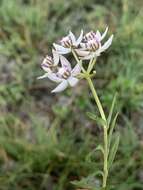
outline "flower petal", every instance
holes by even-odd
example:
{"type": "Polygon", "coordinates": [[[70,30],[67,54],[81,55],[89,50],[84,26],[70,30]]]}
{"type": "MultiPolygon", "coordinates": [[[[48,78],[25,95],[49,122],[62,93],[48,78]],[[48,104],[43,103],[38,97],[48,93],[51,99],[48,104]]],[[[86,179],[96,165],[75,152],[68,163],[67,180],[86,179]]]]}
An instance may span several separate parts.
{"type": "Polygon", "coordinates": [[[98,41],[101,41],[101,34],[97,29],[96,36],[98,41]]]}
{"type": "Polygon", "coordinates": [[[107,26],[104,32],[101,37],[101,40],[103,40],[107,33],[108,29],[108,28],[107,26]]]}
{"type": "Polygon", "coordinates": [[[77,49],[75,50],[78,55],[82,57],[89,55],[90,52],[82,49],[77,49]]]}
{"type": "Polygon", "coordinates": [[[68,83],[67,80],[63,80],[53,91],[52,89],[52,93],[55,93],[60,92],[64,90],[68,87],[68,83]]]}
{"type": "Polygon", "coordinates": [[[52,81],[58,83],[62,82],[64,80],[62,78],[58,77],[57,76],[55,73],[47,73],[47,77],[52,81]]]}
{"type": "Polygon", "coordinates": [[[78,82],[79,80],[78,79],[74,77],[70,77],[68,80],[69,84],[71,87],[75,86],[78,82]]]}
{"type": "Polygon", "coordinates": [[[75,44],[76,43],[76,39],[74,34],[70,31],[69,32],[69,37],[71,38],[72,44],[75,44]]]}
{"type": "Polygon", "coordinates": [[[48,63],[44,63],[44,61],[41,65],[42,69],[47,72],[49,72],[47,73],[51,72],[51,70],[47,64],[48,63]]]}
{"type": "Polygon", "coordinates": [[[100,56],[101,52],[101,48],[99,48],[95,53],[95,57],[96,57],[100,56]]]}
{"type": "Polygon", "coordinates": [[[86,49],[86,43],[80,43],[80,47],[83,49],[86,49]]]}
{"type": "Polygon", "coordinates": [[[76,64],[74,68],[73,67],[71,74],[72,72],[72,76],[76,76],[76,75],[80,74],[81,70],[81,65],[80,64],[76,64]]]}
{"type": "Polygon", "coordinates": [[[94,53],[90,53],[90,54],[81,58],[83,60],[89,60],[95,57],[96,56],[95,51],[94,53]]]}
{"type": "Polygon", "coordinates": [[[76,44],[74,45],[78,46],[81,42],[83,38],[83,31],[82,29],[79,37],[76,41],[76,44]]]}
{"type": "Polygon", "coordinates": [[[54,63],[56,65],[58,65],[59,61],[59,56],[58,52],[53,49],[52,50],[54,63]]]}
{"type": "Polygon", "coordinates": [[[104,44],[100,49],[100,52],[102,52],[109,48],[109,46],[112,44],[113,36],[112,34],[111,36],[104,44]]]}
{"type": "Polygon", "coordinates": [[[62,67],[63,67],[69,70],[70,72],[71,70],[71,65],[69,61],[63,56],[61,54],[60,58],[62,67]]]}
{"type": "Polygon", "coordinates": [[[43,75],[36,78],[38,79],[43,79],[48,77],[48,73],[46,73],[43,75]]]}
{"type": "Polygon", "coordinates": [[[55,73],[45,73],[45,74],[37,78],[37,79],[41,79],[48,78],[52,81],[58,83],[62,82],[64,80],[62,79],[58,77],[57,77],[55,73]]]}
{"type": "Polygon", "coordinates": [[[70,48],[65,48],[62,46],[54,43],[53,45],[58,53],[61,54],[66,54],[70,52],[71,51],[70,48]]]}

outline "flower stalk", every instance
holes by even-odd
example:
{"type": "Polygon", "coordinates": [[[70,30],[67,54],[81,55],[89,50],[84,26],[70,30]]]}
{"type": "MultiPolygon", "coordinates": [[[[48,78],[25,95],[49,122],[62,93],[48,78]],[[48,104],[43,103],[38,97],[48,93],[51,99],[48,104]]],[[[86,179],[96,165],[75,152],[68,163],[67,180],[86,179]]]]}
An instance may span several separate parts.
{"type": "MultiPolygon", "coordinates": [[[[108,171],[108,129],[106,125],[103,126],[104,140],[104,149],[103,147],[104,152],[103,153],[104,157],[103,172],[103,180],[102,187],[105,188],[107,183],[108,171]]],[[[98,97],[96,90],[90,77],[90,75],[85,73],[85,77],[87,81],[91,91],[96,103],[102,119],[106,122],[104,123],[107,123],[107,121],[102,105],[98,97]]],[[[91,63],[93,67],[93,63],[95,63],[95,61],[91,63]]]]}

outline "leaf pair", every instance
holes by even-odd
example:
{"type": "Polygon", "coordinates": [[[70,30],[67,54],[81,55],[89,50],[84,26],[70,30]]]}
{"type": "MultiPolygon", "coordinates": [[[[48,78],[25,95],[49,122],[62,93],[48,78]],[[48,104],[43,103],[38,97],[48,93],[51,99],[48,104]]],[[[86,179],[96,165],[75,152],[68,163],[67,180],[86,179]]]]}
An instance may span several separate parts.
{"type": "MultiPolygon", "coordinates": [[[[91,119],[96,121],[98,125],[102,126],[103,127],[107,127],[108,131],[109,129],[108,138],[108,169],[110,168],[114,160],[119,144],[120,136],[118,132],[115,137],[115,141],[113,143],[111,147],[111,143],[113,136],[113,132],[116,124],[117,116],[118,118],[118,113],[114,116],[113,120],[112,120],[114,108],[115,106],[117,94],[116,93],[113,99],[111,107],[109,113],[107,120],[106,122],[104,119],[100,118],[93,113],[89,112],[87,112],[88,117],[91,119]]],[[[102,145],[99,145],[94,151],[100,150],[104,155],[104,147],[103,149],[102,145]]],[[[90,153],[90,155],[89,158],[91,155],[90,153]]]]}
{"type": "Polygon", "coordinates": [[[72,181],[71,183],[75,185],[79,188],[90,190],[101,190],[102,188],[100,186],[98,180],[97,182],[98,178],[96,177],[102,176],[103,178],[103,174],[104,175],[102,171],[99,170],[90,175],[86,177],[84,177],[79,181],[75,180],[77,181],[72,181]]]}
{"type": "Polygon", "coordinates": [[[107,120],[106,122],[104,119],[103,119],[97,116],[93,113],[89,112],[87,112],[88,117],[93,120],[94,120],[100,125],[104,127],[105,126],[107,126],[109,128],[112,118],[113,112],[115,105],[117,95],[116,93],[113,99],[111,107],[109,113],[107,120]]]}
{"type": "Polygon", "coordinates": [[[97,116],[93,113],[89,112],[87,112],[88,117],[93,120],[97,122],[98,125],[103,126],[101,127],[107,126],[107,122],[103,119],[97,116]]]}
{"type": "Polygon", "coordinates": [[[100,151],[104,156],[104,149],[102,145],[98,145],[97,147],[86,156],[86,161],[91,162],[91,158],[93,154],[97,151],[100,151]]]}

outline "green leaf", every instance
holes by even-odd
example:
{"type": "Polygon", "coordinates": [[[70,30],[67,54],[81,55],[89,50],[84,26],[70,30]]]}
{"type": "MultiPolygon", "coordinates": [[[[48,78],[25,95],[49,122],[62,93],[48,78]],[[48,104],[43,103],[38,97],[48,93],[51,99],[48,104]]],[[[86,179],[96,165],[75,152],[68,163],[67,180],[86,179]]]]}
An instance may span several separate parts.
{"type": "Polygon", "coordinates": [[[116,114],[111,124],[111,125],[108,138],[109,139],[108,142],[108,147],[110,150],[110,146],[112,137],[113,131],[115,127],[116,121],[119,113],[116,113],[116,114]]]}
{"type": "Polygon", "coordinates": [[[108,118],[107,119],[108,126],[109,126],[112,118],[113,112],[114,109],[117,96],[117,93],[116,93],[113,98],[112,104],[110,109],[108,118]]]}
{"type": "Polygon", "coordinates": [[[102,145],[98,145],[97,147],[86,156],[86,161],[91,162],[91,159],[90,159],[93,154],[97,151],[101,151],[102,154],[104,154],[104,150],[102,145]]]}
{"type": "Polygon", "coordinates": [[[94,174],[93,172],[93,176],[102,176],[103,178],[104,174],[103,171],[100,170],[96,171],[94,174]]]}
{"type": "Polygon", "coordinates": [[[99,125],[104,126],[102,127],[107,126],[107,124],[105,120],[101,118],[100,118],[94,114],[90,112],[87,112],[87,116],[91,119],[96,121],[98,124],[99,125]]]}
{"type": "Polygon", "coordinates": [[[104,149],[102,145],[98,145],[96,149],[94,150],[97,151],[101,151],[104,155],[104,149]]]}
{"type": "Polygon", "coordinates": [[[79,181],[76,180],[71,182],[71,184],[72,184],[79,188],[92,188],[84,181],[83,180],[83,179],[79,181]]]}
{"type": "Polygon", "coordinates": [[[102,171],[99,170],[95,172],[88,176],[83,178],[79,181],[76,180],[71,182],[74,186],[75,185],[80,188],[86,188],[92,190],[101,190],[101,187],[99,187],[99,184],[96,184],[96,179],[95,181],[96,177],[97,176],[101,175],[102,176],[104,175],[102,171]]]}
{"type": "Polygon", "coordinates": [[[118,149],[120,139],[120,135],[118,132],[117,135],[116,135],[114,144],[113,144],[110,152],[109,153],[108,167],[108,170],[110,168],[114,160],[116,153],[118,149]]]}
{"type": "Polygon", "coordinates": [[[91,188],[91,187],[88,183],[88,177],[86,178],[87,177],[83,178],[79,181],[77,180],[71,182],[72,184],[80,188],[91,188]]]}

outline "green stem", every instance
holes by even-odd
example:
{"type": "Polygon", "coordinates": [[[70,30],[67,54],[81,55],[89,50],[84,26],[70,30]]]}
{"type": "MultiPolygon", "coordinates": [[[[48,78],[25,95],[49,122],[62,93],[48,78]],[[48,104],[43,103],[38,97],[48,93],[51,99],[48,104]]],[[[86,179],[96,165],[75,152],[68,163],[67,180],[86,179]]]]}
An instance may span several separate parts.
{"type": "MultiPolygon", "coordinates": [[[[75,51],[73,50],[75,49],[72,49],[72,53],[76,61],[76,62],[80,64],[80,61],[75,51]]],[[[81,68],[83,72],[86,72],[84,68],[83,69],[82,65],[81,63],[81,68]]]]}
{"type": "Polygon", "coordinates": [[[88,66],[87,73],[90,73],[92,70],[95,64],[96,60],[94,57],[93,59],[91,59],[88,66]]]}
{"type": "Polygon", "coordinates": [[[107,127],[104,127],[104,169],[103,184],[103,188],[107,187],[106,186],[108,174],[108,140],[107,127]]]}
{"type": "MultiPolygon", "coordinates": [[[[104,172],[103,178],[103,182],[102,187],[105,188],[107,183],[108,171],[108,137],[107,130],[107,126],[104,126],[104,159],[103,174],[104,172]]],[[[89,86],[94,97],[95,101],[97,105],[102,119],[106,121],[107,121],[105,115],[103,108],[97,94],[93,84],[91,78],[87,76],[86,78],[88,82],[89,86]]]]}
{"type": "MultiPolygon", "coordinates": [[[[81,64],[81,67],[83,72],[87,81],[88,81],[89,86],[94,97],[95,101],[97,105],[102,119],[107,122],[105,114],[101,103],[99,99],[93,84],[91,79],[90,77],[90,73],[95,63],[96,59],[94,59],[90,61],[89,66],[87,70],[87,72],[82,66],[81,64]]],[[[103,126],[104,130],[104,158],[103,175],[103,182],[102,187],[105,188],[107,184],[108,172],[108,134],[107,132],[108,128],[105,124],[105,126],[103,126]]],[[[80,63],[80,61],[77,55],[76,56],[76,52],[72,49],[72,53],[77,63],[80,63]]]]}
{"type": "Polygon", "coordinates": [[[105,113],[104,112],[100,101],[98,97],[95,89],[91,79],[90,77],[85,78],[87,79],[88,83],[93,95],[98,107],[100,114],[102,118],[102,119],[106,121],[105,113]]]}
{"type": "Polygon", "coordinates": [[[74,50],[72,48],[72,52],[75,59],[77,63],[80,61],[77,56],[74,50]]]}
{"type": "Polygon", "coordinates": [[[91,59],[88,65],[87,72],[88,73],[90,73],[90,68],[93,61],[93,59],[91,59]]]}

